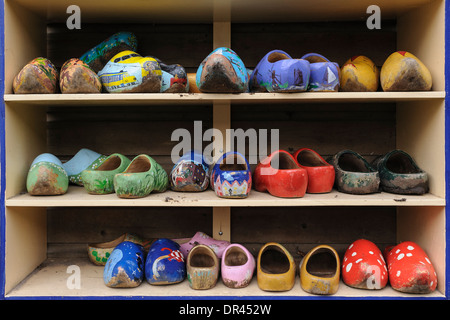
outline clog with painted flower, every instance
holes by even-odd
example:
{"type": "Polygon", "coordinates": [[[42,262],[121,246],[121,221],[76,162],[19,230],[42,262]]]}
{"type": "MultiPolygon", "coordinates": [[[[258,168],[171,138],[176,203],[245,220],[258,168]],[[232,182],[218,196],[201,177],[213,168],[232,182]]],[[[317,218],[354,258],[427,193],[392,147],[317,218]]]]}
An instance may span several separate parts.
{"type": "Polygon", "coordinates": [[[28,193],[31,195],[58,195],[65,194],[68,189],[69,179],[66,171],[63,166],[62,162],[55,156],[49,153],[44,153],[37,156],[32,162],[27,175],[26,185],[28,193]]]}
{"type": "Polygon", "coordinates": [[[213,288],[216,284],[220,273],[220,266],[218,258],[212,249],[205,245],[200,244],[190,249],[186,262],[186,269],[189,285],[192,289],[199,290],[204,290],[213,288]]]}
{"type": "Polygon", "coordinates": [[[93,70],[97,73],[104,68],[104,67],[112,57],[122,51],[128,50],[135,51],[137,50],[137,38],[133,33],[129,32],[119,32],[114,34],[99,44],[89,50],[83,54],[79,59],[83,61],[93,70]]]}
{"type": "Polygon", "coordinates": [[[196,77],[196,84],[199,90],[204,93],[242,93],[246,91],[248,87],[248,75],[247,70],[242,60],[232,49],[224,47],[219,47],[210,53],[201,63],[197,70],[196,77]]]}
{"type": "Polygon", "coordinates": [[[249,83],[250,91],[287,92],[302,92],[307,90],[310,76],[310,64],[307,60],[301,59],[294,59],[287,53],[281,50],[272,50],[263,57],[257,65],[250,76],[249,83]]]}
{"type": "Polygon", "coordinates": [[[58,92],[58,88],[59,72],[49,59],[41,57],[37,57],[25,65],[15,77],[13,80],[13,92],[16,94],[49,94],[58,92]]]}
{"type": "Polygon", "coordinates": [[[60,89],[62,94],[77,93],[100,93],[102,89],[102,85],[100,80],[98,76],[86,63],[81,60],[77,58],[72,58],[65,62],[61,68],[60,75],[59,83],[60,89]]]}
{"type": "Polygon", "coordinates": [[[383,91],[427,91],[431,90],[432,84],[432,77],[430,72],[426,65],[415,56],[409,52],[403,51],[397,51],[390,55],[383,64],[380,74],[380,81],[383,91]]]}
{"type": "Polygon", "coordinates": [[[303,56],[302,58],[310,62],[310,77],[308,91],[317,92],[334,92],[339,90],[340,82],[339,83],[340,74],[340,70],[339,66],[336,62],[332,62],[327,58],[322,55],[315,53],[310,53],[303,56]]]}
{"type": "Polygon", "coordinates": [[[349,286],[354,288],[374,290],[384,288],[388,282],[388,271],[385,260],[379,248],[371,241],[364,239],[358,239],[351,244],[347,249],[344,255],[342,263],[342,278],[344,283],[349,286]]]}
{"type": "Polygon", "coordinates": [[[93,170],[97,168],[106,160],[107,156],[101,154],[96,152],[89,149],[83,148],[78,151],[71,159],[63,164],[63,166],[67,173],[69,177],[69,182],[78,185],[82,186],[81,174],[83,170],[93,170]]]}
{"type": "Polygon", "coordinates": [[[373,92],[377,91],[379,84],[379,70],[372,60],[365,56],[359,55],[351,58],[347,60],[341,68],[341,72],[340,87],[341,91],[350,92],[373,92]]]}
{"type": "Polygon", "coordinates": [[[139,286],[142,282],[144,278],[144,268],[145,254],[142,246],[132,242],[124,241],[117,245],[112,252],[105,265],[103,274],[104,284],[109,287],[114,288],[133,288],[139,286]]]}
{"type": "Polygon", "coordinates": [[[295,279],[296,269],[294,260],[292,256],[285,247],[278,243],[273,242],[269,242],[260,249],[257,259],[257,282],[260,289],[266,291],[287,291],[292,289],[295,283],[295,279]]]}
{"type": "Polygon", "coordinates": [[[319,245],[310,250],[303,258],[300,263],[300,284],[303,290],[311,294],[324,295],[331,295],[336,293],[339,287],[340,273],[340,261],[338,253],[331,246],[325,245],[319,245]]]}
{"type": "Polygon", "coordinates": [[[411,241],[405,241],[391,248],[388,252],[386,256],[389,274],[389,281],[392,288],[400,292],[413,293],[432,293],[436,288],[438,279],[433,265],[425,251],[416,243],[411,241]]]}
{"type": "Polygon", "coordinates": [[[178,283],[184,280],[186,273],[185,259],[179,248],[179,244],[169,239],[162,238],[157,240],[150,246],[145,263],[145,275],[147,282],[153,285],[162,285],[178,283]]]}
{"type": "Polygon", "coordinates": [[[256,265],[254,257],[245,247],[239,244],[230,244],[225,250],[222,257],[221,266],[221,277],[225,286],[232,288],[243,288],[248,286],[251,282],[256,265]]]}
{"type": "Polygon", "coordinates": [[[219,259],[221,259],[224,251],[230,244],[230,242],[225,240],[217,240],[203,232],[199,231],[191,238],[171,239],[180,245],[180,250],[186,258],[191,249],[198,244],[202,244],[207,246],[212,249],[219,259]]]}
{"type": "Polygon", "coordinates": [[[307,172],[304,168],[300,167],[291,154],[283,150],[275,151],[260,162],[255,169],[253,175],[253,183],[256,191],[263,192],[268,192],[273,196],[290,198],[295,197],[303,197],[307,189],[308,181],[308,176],[307,172]]]}
{"type": "Polygon", "coordinates": [[[246,158],[238,152],[227,152],[220,157],[216,162],[213,167],[210,178],[210,183],[211,187],[215,192],[217,196],[225,198],[247,198],[251,190],[252,180],[250,166],[246,158]]]}
{"type": "Polygon", "coordinates": [[[185,154],[176,162],[169,175],[170,188],[174,191],[187,192],[197,192],[206,190],[209,184],[210,169],[208,160],[200,152],[190,151],[185,154]]]}
{"type": "Polygon", "coordinates": [[[114,193],[114,176],[119,173],[122,173],[129,166],[130,160],[125,156],[121,154],[115,153],[107,157],[102,164],[98,167],[94,169],[90,170],[83,170],[81,173],[81,180],[84,187],[89,194],[107,194],[114,193]]]}
{"type": "Polygon", "coordinates": [[[161,91],[161,84],[162,72],[160,66],[156,59],[149,57],[143,57],[132,51],[126,50],[119,53],[112,57],[110,61],[106,64],[104,68],[98,72],[101,81],[104,89],[110,93],[156,93],[161,91]]]}
{"type": "Polygon", "coordinates": [[[168,187],[168,176],[165,170],[152,157],[142,154],[135,157],[124,171],[115,175],[114,178],[114,189],[117,196],[121,198],[139,198],[147,196],[152,192],[164,192],[168,187]]]}

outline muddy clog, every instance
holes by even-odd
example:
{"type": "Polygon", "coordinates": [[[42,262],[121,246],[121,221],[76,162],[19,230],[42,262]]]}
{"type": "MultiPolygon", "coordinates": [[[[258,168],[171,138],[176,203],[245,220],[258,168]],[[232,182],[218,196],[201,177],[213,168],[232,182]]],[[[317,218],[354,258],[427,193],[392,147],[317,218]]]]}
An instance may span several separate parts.
{"type": "Polygon", "coordinates": [[[62,162],[55,156],[49,153],[43,153],[36,157],[33,161],[28,171],[26,183],[27,190],[30,195],[61,195],[66,193],[68,189],[69,179],[66,171],[63,166],[62,162]]]}
{"type": "Polygon", "coordinates": [[[60,89],[62,94],[81,93],[100,93],[102,89],[102,85],[100,80],[97,74],[85,63],[81,60],[76,58],[72,58],[64,63],[62,67],[61,67],[59,83],[60,89]]]}
{"type": "Polygon", "coordinates": [[[16,94],[50,94],[58,92],[59,85],[59,72],[49,59],[41,57],[37,57],[25,65],[15,77],[13,80],[13,92],[16,94]]]}
{"type": "Polygon", "coordinates": [[[221,264],[221,277],[223,282],[227,287],[234,288],[243,288],[248,286],[252,279],[256,264],[253,255],[243,246],[239,244],[232,244],[226,248],[223,254],[221,264]]]}

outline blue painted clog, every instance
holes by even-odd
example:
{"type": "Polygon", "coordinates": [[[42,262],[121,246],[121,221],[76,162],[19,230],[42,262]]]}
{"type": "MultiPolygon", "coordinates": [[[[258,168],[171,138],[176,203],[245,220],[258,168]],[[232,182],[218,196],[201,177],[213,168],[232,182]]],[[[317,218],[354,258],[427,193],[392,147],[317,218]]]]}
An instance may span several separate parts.
{"type": "Polygon", "coordinates": [[[186,70],[182,65],[178,64],[167,64],[155,57],[153,57],[159,64],[162,72],[161,85],[160,93],[185,93],[189,92],[189,83],[186,70]]]}
{"type": "Polygon", "coordinates": [[[302,58],[310,62],[310,77],[308,91],[318,92],[335,91],[339,91],[340,81],[340,68],[338,64],[334,62],[330,62],[327,58],[319,54],[315,53],[310,53],[303,56],[302,58]]]}
{"type": "Polygon", "coordinates": [[[190,192],[197,192],[206,190],[209,184],[210,168],[208,163],[202,154],[196,151],[192,151],[185,154],[179,159],[170,172],[169,179],[171,189],[175,191],[190,192]]]}
{"type": "Polygon", "coordinates": [[[310,74],[310,64],[307,60],[301,59],[294,59],[288,54],[281,50],[273,50],[268,53],[262,58],[253,71],[249,81],[250,91],[287,92],[302,92],[308,89],[310,74]]]}
{"type": "Polygon", "coordinates": [[[107,158],[107,156],[96,152],[89,149],[83,148],[76,153],[71,159],[63,164],[63,166],[67,173],[69,178],[69,182],[77,185],[84,186],[81,178],[81,174],[83,170],[94,170],[100,166],[107,158]]]}
{"type": "Polygon", "coordinates": [[[196,84],[199,90],[205,93],[244,93],[248,88],[248,75],[246,67],[240,57],[231,49],[224,47],[219,47],[212,52],[203,60],[198,68],[196,75],[196,84]]]}
{"type": "Polygon", "coordinates": [[[215,192],[217,196],[225,198],[246,198],[249,194],[251,189],[252,181],[250,166],[246,158],[238,152],[230,152],[223,154],[215,164],[212,171],[210,179],[211,186],[215,192]]]}
{"type": "Polygon", "coordinates": [[[147,255],[145,266],[145,274],[147,282],[153,285],[162,285],[178,283],[184,280],[186,273],[185,259],[182,253],[181,253],[179,244],[170,239],[162,238],[155,241],[151,246],[147,255]]]}
{"type": "Polygon", "coordinates": [[[131,288],[139,286],[142,282],[144,278],[144,266],[145,254],[142,246],[132,242],[124,241],[115,247],[107,261],[104,269],[103,278],[106,286],[114,288],[131,288]]]}
{"type": "Polygon", "coordinates": [[[26,185],[28,193],[32,195],[59,195],[64,194],[67,192],[69,181],[67,173],[63,166],[62,162],[55,156],[49,153],[43,153],[36,157],[32,163],[28,172],[27,177],[26,185]]]}

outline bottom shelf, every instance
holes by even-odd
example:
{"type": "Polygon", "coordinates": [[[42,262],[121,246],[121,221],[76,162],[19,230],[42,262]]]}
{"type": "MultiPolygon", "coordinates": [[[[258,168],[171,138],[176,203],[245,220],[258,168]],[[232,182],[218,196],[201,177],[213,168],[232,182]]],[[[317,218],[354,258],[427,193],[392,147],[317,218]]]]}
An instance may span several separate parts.
{"type": "Polygon", "coordinates": [[[135,288],[110,288],[105,286],[103,282],[103,267],[94,265],[86,259],[80,258],[56,258],[48,259],[31,274],[12,290],[6,294],[6,298],[21,299],[50,298],[54,299],[63,298],[81,298],[104,299],[112,298],[157,299],[175,299],[179,298],[200,299],[282,299],[290,300],[301,299],[361,299],[445,299],[445,295],[436,290],[432,293],[422,295],[397,292],[388,286],[380,290],[364,290],[351,288],[341,282],[337,294],[330,296],[323,296],[308,294],[300,287],[298,274],[293,290],[283,292],[267,292],[258,288],[256,275],[248,287],[240,289],[232,289],[225,286],[220,279],[214,288],[207,290],[194,290],[190,288],[187,280],[177,284],[162,286],[153,286],[144,281],[141,285],[135,288]],[[80,278],[79,288],[68,288],[68,282],[71,286],[76,283],[72,281],[74,274],[68,267],[78,265],[80,278]]]}

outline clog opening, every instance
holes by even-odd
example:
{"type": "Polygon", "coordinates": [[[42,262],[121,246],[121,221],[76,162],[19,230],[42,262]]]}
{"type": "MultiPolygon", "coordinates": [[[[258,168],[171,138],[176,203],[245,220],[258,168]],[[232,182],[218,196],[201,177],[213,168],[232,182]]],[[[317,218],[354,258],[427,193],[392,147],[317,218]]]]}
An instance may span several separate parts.
{"type": "Polygon", "coordinates": [[[282,249],[276,246],[268,246],[261,255],[260,262],[260,266],[262,271],[269,274],[279,274],[286,273],[290,268],[290,263],[288,258],[282,249]]]}
{"type": "Polygon", "coordinates": [[[238,155],[236,154],[228,154],[223,160],[219,167],[222,171],[239,171],[248,170],[247,165],[244,159],[238,155]]]}
{"type": "Polygon", "coordinates": [[[339,167],[343,170],[351,172],[371,172],[371,171],[366,165],[362,159],[351,153],[345,153],[340,156],[339,161],[339,167]]]}
{"type": "Polygon", "coordinates": [[[298,163],[303,166],[312,167],[328,165],[328,163],[326,162],[319,156],[313,152],[309,150],[303,150],[298,153],[297,158],[298,163]]]}
{"type": "Polygon", "coordinates": [[[294,169],[298,169],[299,167],[296,163],[294,159],[288,154],[283,152],[281,152],[274,155],[271,160],[271,167],[275,169],[285,170],[294,169]]]}
{"type": "Polygon", "coordinates": [[[191,267],[202,268],[210,268],[214,266],[215,262],[212,256],[211,255],[211,251],[206,248],[202,247],[197,247],[193,253],[191,254],[190,261],[190,265],[191,267]]]}
{"type": "Polygon", "coordinates": [[[142,156],[135,159],[132,162],[129,166],[127,170],[127,173],[132,173],[145,172],[150,170],[151,166],[150,162],[147,158],[142,156]]]}
{"type": "Polygon", "coordinates": [[[290,58],[284,54],[280,52],[272,52],[268,57],[268,61],[271,63],[273,63],[281,60],[288,59],[290,58]]]}
{"type": "Polygon", "coordinates": [[[96,248],[102,248],[100,249],[110,248],[112,249],[125,240],[126,236],[126,234],[124,234],[120,236],[120,237],[108,242],[98,243],[93,244],[89,244],[89,247],[96,248]]]}
{"type": "Polygon", "coordinates": [[[401,153],[396,153],[392,155],[391,155],[387,161],[386,160],[386,165],[387,169],[395,173],[404,174],[418,173],[420,171],[411,161],[407,156],[401,153]]]}
{"type": "Polygon", "coordinates": [[[102,171],[109,171],[117,169],[120,165],[121,164],[121,160],[119,156],[111,156],[99,166],[97,170],[102,171]]]}
{"type": "Polygon", "coordinates": [[[320,248],[312,254],[308,260],[306,267],[307,272],[313,276],[324,277],[332,277],[336,274],[337,266],[337,261],[335,256],[332,251],[326,248],[320,248]]]}
{"type": "Polygon", "coordinates": [[[241,248],[237,247],[232,247],[227,250],[224,260],[225,265],[230,266],[240,266],[246,264],[248,260],[248,258],[244,251],[241,248]]]}

